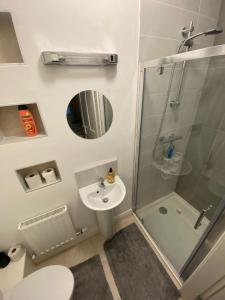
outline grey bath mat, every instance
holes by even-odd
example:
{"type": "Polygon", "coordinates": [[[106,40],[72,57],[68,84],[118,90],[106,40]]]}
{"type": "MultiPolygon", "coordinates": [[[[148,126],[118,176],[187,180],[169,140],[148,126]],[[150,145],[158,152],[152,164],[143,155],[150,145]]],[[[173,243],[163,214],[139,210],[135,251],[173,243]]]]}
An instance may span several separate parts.
{"type": "Polygon", "coordinates": [[[77,300],[113,300],[111,292],[107,282],[105,276],[101,262],[100,257],[97,255],[86,261],[78,265],[71,268],[71,270],[74,276],[75,282],[75,287],[72,299],[77,300]]]}
{"type": "Polygon", "coordinates": [[[179,293],[158,259],[141,233],[135,224],[132,224],[115,234],[112,240],[106,241],[104,247],[109,263],[109,264],[119,291],[122,300],[174,300],[179,298],[179,293]]]}

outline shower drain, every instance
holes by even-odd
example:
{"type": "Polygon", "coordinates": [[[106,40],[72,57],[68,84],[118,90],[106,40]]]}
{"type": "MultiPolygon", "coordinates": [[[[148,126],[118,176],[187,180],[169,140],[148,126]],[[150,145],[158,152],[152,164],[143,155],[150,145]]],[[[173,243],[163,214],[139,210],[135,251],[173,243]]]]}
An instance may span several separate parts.
{"type": "Polygon", "coordinates": [[[167,214],[167,212],[168,212],[166,207],[160,207],[159,210],[160,213],[163,214],[167,214]]]}

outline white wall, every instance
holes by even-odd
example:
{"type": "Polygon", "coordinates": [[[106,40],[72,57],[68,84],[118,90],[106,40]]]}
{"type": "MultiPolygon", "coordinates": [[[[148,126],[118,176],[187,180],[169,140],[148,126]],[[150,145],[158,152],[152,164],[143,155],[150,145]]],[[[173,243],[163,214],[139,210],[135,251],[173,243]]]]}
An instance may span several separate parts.
{"type": "Polygon", "coordinates": [[[2,0],[0,4],[0,11],[11,11],[25,65],[0,65],[0,106],[7,105],[14,103],[21,103],[37,102],[49,137],[14,144],[2,145],[0,149],[0,192],[0,251],[20,240],[17,231],[17,222],[63,203],[69,204],[76,227],[96,224],[95,215],[83,206],[77,196],[77,189],[74,177],[74,171],[96,161],[118,157],[119,173],[124,181],[127,189],[127,196],[117,213],[130,208],[131,202],[135,109],[137,82],[138,43],[139,15],[139,0],[114,0],[94,1],[86,0],[64,1],[56,0],[40,1],[28,0],[14,1],[2,0]],[[66,112],[67,106],[72,97],[79,92],[88,89],[94,89],[104,94],[110,101],[113,107],[114,117],[111,129],[101,138],[94,140],[85,140],[75,136],[68,126],[66,119],[66,112]],[[114,52],[119,54],[119,63],[117,67],[94,68],[82,67],[45,67],[40,61],[40,53],[44,50],[60,50],[88,52],[114,52]],[[25,193],[16,176],[15,170],[28,166],[44,162],[56,159],[62,178],[62,182],[34,192],[25,193]]]}

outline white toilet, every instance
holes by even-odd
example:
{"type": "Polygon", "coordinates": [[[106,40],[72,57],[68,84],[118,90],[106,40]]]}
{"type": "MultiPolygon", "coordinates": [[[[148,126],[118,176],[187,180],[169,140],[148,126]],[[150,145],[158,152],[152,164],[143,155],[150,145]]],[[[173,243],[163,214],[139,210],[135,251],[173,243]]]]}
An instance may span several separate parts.
{"type": "Polygon", "coordinates": [[[67,268],[63,266],[57,265],[53,265],[41,269],[31,274],[25,278],[10,291],[11,292],[3,295],[0,291],[0,300],[48,300],[52,299],[57,300],[71,300],[72,295],[74,288],[74,278],[72,272],[67,268]]]}

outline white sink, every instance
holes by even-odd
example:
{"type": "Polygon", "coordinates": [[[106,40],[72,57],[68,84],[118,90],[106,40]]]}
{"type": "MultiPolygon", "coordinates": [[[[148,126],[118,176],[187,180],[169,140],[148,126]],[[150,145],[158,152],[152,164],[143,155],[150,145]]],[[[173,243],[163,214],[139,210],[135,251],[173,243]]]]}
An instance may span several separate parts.
{"type": "Polygon", "coordinates": [[[126,192],[126,189],[122,181],[119,177],[120,176],[115,176],[115,182],[111,184],[109,183],[105,180],[104,183],[105,185],[105,189],[101,187],[100,189],[99,184],[99,182],[89,185],[80,189],[79,190],[80,195],[81,199],[85,206],[86,206],[90,209],[96,211],[103,211],[112,209],[119,205],[123,200],[125,196],[126,192]]]}
{"type": "Polygon", "coordinates": [[[90,209],[95,211],[97,218],[99,227],[103,235],[108,239],[113,238],[113,208],[117,207],[124,199],[126,193],[126,189],[122,181],[119,176],[115,176],[115,182],[111,184],[104,180],[105,188],[99,186],[99,182],[95,183],[79,189],[79,193],[82,201],[86,207],[90,209]]]}

